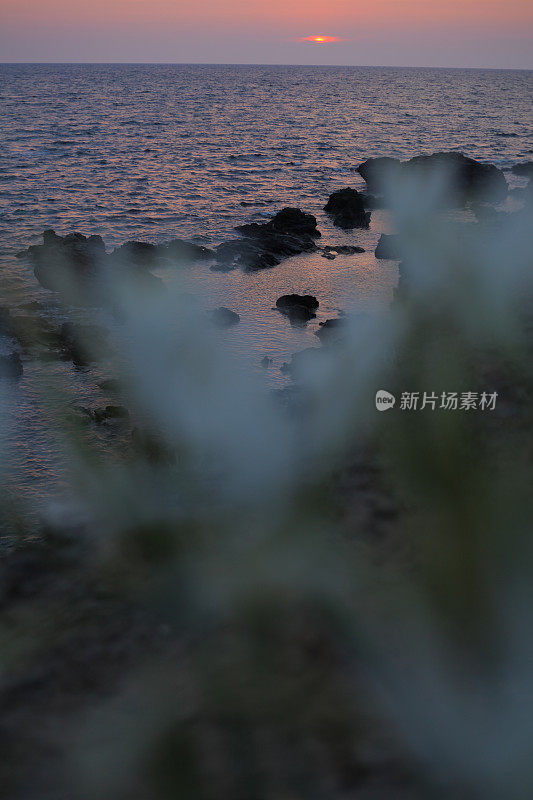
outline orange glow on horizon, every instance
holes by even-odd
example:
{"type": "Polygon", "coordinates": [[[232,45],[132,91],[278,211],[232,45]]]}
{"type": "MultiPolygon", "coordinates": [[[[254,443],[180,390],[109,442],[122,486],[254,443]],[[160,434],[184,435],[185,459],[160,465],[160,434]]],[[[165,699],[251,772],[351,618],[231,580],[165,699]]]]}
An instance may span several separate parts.
{"type": "Polygon", "coordinates": [[[313,36],[303,37],[298,41],[305,42],[310,42],[320,44],[324,44],[334,42],[338,42],[343,41],[338,37],[333,36],[317,35],[311,35],[313,36]]]}

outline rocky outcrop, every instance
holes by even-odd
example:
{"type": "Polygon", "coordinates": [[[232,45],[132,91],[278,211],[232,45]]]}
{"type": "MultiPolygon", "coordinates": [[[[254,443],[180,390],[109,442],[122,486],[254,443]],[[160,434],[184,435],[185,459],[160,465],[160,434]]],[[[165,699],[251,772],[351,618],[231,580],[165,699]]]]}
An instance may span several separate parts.
{"type": "Polygon", "coordinates": [[[418,156],[406,162],[388,158],[369,159],[361,164],[357,170],[365,180],[369,190],[384,194],[391,181],[407,177],[416,179],[425,184],[433,183],[437,186],[442,183],[442,203],[447,206],[459,206],[470,200],[495,203],[502,202],[507,196],[508,188],[504,173],[492,164],[480,162],[456,152],[440,152],[432,155],[418,156]]]}
{"type": "Polygon", "coordinates": [[[394,234],[388,235],[382,233],[375,251],[375,258],[382,260],[393,260],[400,259],[401,255],[399,241],[399,237],[394,234]]]}
{"type": "Polygon", "coordinates": [[[285,258],[305,252],[311,252],[317,249],[315,239],[321,235],[316,226],[316,218],[312,215],[304,213],[299,209],[285,208],[265,224],[253,223],[240,226],[236,228],[245,238],[226,241],[216,248],[216,269],[225,270],[237,267],[247,270],[256,270],[275,266],[285,258]]]}
{"type": "Polygon", "coordinates": [[[324,345],[342,340],[347,328],[347,320],[344,318],[331,318],[320,324],[320,328],[315,334],[324,345]]]}
{"type": "Polygon", "coordinates": [[[375,192],[380,195],[385,194],[390,181],[396,179],[399,175],[401,171],[401,163],[398,159],[386,157],[381,157],[377,158],[370,158],[358,166],[357,171],[364,179],[370,192],[375,192]]]}
{"type": "Polygon", "coordinates": [[[113,265],[132,267],[149,268],[157,266],[163,254],[163,249],[154,244],[140,241],[129,241],[114,250],[109,257],[109,262],[113,265]]]}
{"type": "Polygon", "coordinates": [[[284,257],[301,253],[298,242],[289,242],[287,236],[284,241],[282,251],[279,240],[275,242],[275,252],[267,248],[267,242],[249,239],[235,239],[223,243],[216,248],[216,264],[213,268],[220,271],[226,271],[238,267],[245,270],[253,271],[271,267],[278,265],[284,257]]]}
{"type": "Polygon", "coordinates": [[[291,294],[282,296],[276,301],[276,307],[281,313],[285,315],[293,322],[306,322],[316,317],[315,311],[320,306],[318,301],[313,295],[305,295],[291,294]]]}
{"type": "Polygon", "coordinates": [[[366,211],[364,198],[357,190],[350,188],[346,188],[331,194],[328,201],[324,207],[325,211],[332,216],[334,225],[343,229],[364,228],[369,228],[371,213],[366,211]]]}
{"type": "Polygon", "coordinates": [[[174,262],[180,264],[185,264],[211,260],[215,258],[215,252],[202,246],[180,239],[174,239],[166,245],[166,255],[174,262]]]}
{"type": "Polygon", "coordinates": [[[162,251],[157,246],[142,242],[129,242],[107,255],[103,239],[99,236],[86,237],[79,233],[70,234],[64,237],[59,236],[52,230],[46,230],[43,235],[43,244],[29,247],[27,251],[19,253],[19,257],[28,257],[34,265],[34,272],[37,279],[44,288],[59,293],[63,301],[75,305],[107,305],[109,297],[108,284],[110,280],[127,280],[135,283],[142,291],[163,289],[163,282],[149,272],[148,268],[156,264],[162,251]]]}
{"type": "Polygon", "coordinates": [[[268,237],[273,234],[289,235],[297,237],[302,237],[309,236],[313,238],[319,238],[321,235],[317,228],[317,219],[312,215],[304,212],[297,208],[286,207],[276,214],[269,222],[261,224],[257,223],[247,224],[235,227],[243,235],[255,238],[261,238],[268,237]]]}
{"type": "Polygon", "coordinates": [[[228,328],[240,322],[240,315],[225,307],[219,307],[211,312],[211,320],[218,328],[228,328]]]}
{"type": "Polygon", "coordinates": [[[468,200],[474,200],[488,202],[500,202],[506,199],[508,191],[507,181],[502,171],[493,165],[482,163],[467,157],[460,153],[451,152],[447,153],[437,153],[430,156],[418,156],[402,164],[402,170],[410,176],[426,180],[437,180],[443,176],[445,181],[444,199],[451,205],[461,205],[468,200]]]}
{"type": "Polygon", "coordinates": [[[70,234],[64,237],[59,236],[52,230],[48,230],[43,233],[43,244],[29,247],[26,253],[31,259],[34,264],[34,270],[36,278],[43,287],[55,292],[82,295],[76,299],[82,299],[86,289],[98,278],[106,258],[106,254],[104,242],[100,236],[92,236],[86,237],[79,233],[70,234]]]}

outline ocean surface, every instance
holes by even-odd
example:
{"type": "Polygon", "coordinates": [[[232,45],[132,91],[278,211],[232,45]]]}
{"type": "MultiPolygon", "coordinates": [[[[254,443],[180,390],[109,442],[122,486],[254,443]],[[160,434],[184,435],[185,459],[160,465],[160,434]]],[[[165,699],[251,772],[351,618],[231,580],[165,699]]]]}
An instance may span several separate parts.
{"type": "MultiPolygon", "coordinates": [[[[180,236],[212,247],[232,235],[234,226],[247,221],[263,221],[287,204],[316,214],[323,244],[360,244],[367,253],[326,260],[315,254],[290,259],[272,269],[250,274],[237,270],[221,275],[202,265],[161,275],[169,283],[176,279],[212,307],[226,305],[241,314],[241,325],[222,335],[255,369],[266,353],[275,361],[266,378],[274,387],[285,380],[279,368],[292,353],[319,342],[314,335],[320,321],[352,308],[370,308],[389,303],[398,278],[395,262],[377,262],[372,253],[380,233],[389,229],[385,212],[373,211],[370,231],[344,232],[334,228],[321,210],[331,192],[346,186],[365,186],[355,169],[368,156],[410,157],[439,150],[457,150],[507,169],[518,161],[531,159],[531,71],[371,68],[178,65],[0,65],[1,148],[0,153],[0,303],[13,308],[32,299],[48,303],[43,315],[59,321],[66,317],[53,296],[38,286],[29,263],[15,259],[15,253],[39,241],[44,229],[102,235],[109,249],[133,239],[161,242],[180,236]],[[272,308],[278,295],[293,291],[314,293],[321,303],[317,321],[296,329],[272,308]]],[[[69,365],[27,361],[23,381],[15,388],[16,420],[9,438],[9,471],[15,485],[45,496],[59,480],[53,437],[40,401],[37,381],[45,369],[67,377],[81,405],[101,405],[105,399],[97,390],[98,370],[80,374],[69,365]]],[[[521,183],[508,174],[511,185],[521,183]]]]}

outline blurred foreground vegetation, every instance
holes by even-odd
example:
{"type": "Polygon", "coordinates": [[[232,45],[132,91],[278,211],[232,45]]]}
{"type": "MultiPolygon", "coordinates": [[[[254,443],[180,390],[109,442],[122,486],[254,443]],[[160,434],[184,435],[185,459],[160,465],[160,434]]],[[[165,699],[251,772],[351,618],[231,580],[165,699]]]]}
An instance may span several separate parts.
{"type": "Polygon", "coordinates": [[[292,391],[274,395],[238,370],[184,302],[177,331],[169,324],[179,299],[121,298],[124,312],[119,396],[137,424],[129,446],[110,442],[113,458],[92,445],[87,424],[72,418],[64,386],[57,419],[81,515],[49,523],[29,541],[15,518],[21,509],[5,504],[4,513],[21,538],[3,557],[1,777],[5,798],[306,800],[337,798],[529,798],[533,790],[533,574],[531,526],[531,288],[530,209],[497,221],[465,224],[433,212],[438,205],[419,195],[397,206],[396,222],[404,253],[397,299],[384,316],[352,315],[339,338],[300,365],[292,391]],[[498,393],[494,410],[401,409],[404,393],[498,393]],[[373,401],[382,388],[396,395],[396,407],[382,414],[373,401]]]}

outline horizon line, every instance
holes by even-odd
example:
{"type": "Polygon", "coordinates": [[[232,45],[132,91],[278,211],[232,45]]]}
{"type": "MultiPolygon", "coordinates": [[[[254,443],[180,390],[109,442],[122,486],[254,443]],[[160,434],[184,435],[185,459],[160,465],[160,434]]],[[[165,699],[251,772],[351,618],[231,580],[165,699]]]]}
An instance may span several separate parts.
{"type": "Polygon", "coordinates": [[[411,65],[385,64],[317,64],[266,62],[222,62],[136,61],[1,61],[0,66],[134,66],[230,66],[235,67],[239,66],[248,67],[299,67],[322,68],[326,67],[339,68],[395,69],[417,69],[491,71],[518,71],[529,72],[533,71],[533,67],[468,66],[436,65],[419,64],[411,65]]]}

